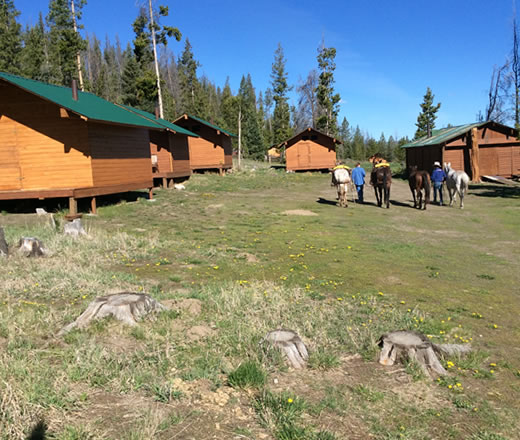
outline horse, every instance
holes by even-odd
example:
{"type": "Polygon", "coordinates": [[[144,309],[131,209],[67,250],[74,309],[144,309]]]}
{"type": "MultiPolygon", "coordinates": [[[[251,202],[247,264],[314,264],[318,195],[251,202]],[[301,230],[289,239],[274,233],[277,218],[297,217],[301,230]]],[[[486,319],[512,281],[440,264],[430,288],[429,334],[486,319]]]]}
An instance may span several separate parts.
{"type": "Polygon", "coordinates": [[[383,201],[383,195],[384,197],[384,202],[387,209],[389,208],[390,186],[391,188],[392,177],[390,168],[389,164],[385,162],[374,164],[371,174],[371,178],[370,180],[371,184],[374,188],[376,198],[378,207],[382,207],[383,201]]]}
{"type": "Polygon", "coordinates": [[[375,154],[369,157],[368,160],[370,162],[374,165],[381,164],[388,164],[388,162],[384,159],[380,153],[375,153],[375,154]]]}
{"type": "Polygon", "coordinates": [[[428,172],[423,170],[419,171],[417,170],[417,166],[411,166],[410,169],[410,174],[408,180],[410,189],[412,193],[414,201],[414,208],[421,209],[423,203],[423,197],[422,190],[424,190],[424,210],[426,210],[427,206],[430,202],[431,184],[430,176],[428,172]]]}
{"type": "Polygon", "coordinates": [[[468,189],[470,180],[468,175],[465,171],[455,170],[451,168],[451,163],[444,162],[444,171],[446,175],[446,184],[450,198],[450,205],[451,207],[456,200],[456,194],[458,194],[460,198],[460,209],[464,208],[463,200],[464,196],[468,189]]]}
{"type": "Polygon", "coordinates": [[[347,195],[348,191],[348,185],[351,181],[351,177],[349,168],[344,167],[338,167],[333,170],[333,181],[336,187],[338,195],[339,205],[341,207],[348,207],[347,195]]]}

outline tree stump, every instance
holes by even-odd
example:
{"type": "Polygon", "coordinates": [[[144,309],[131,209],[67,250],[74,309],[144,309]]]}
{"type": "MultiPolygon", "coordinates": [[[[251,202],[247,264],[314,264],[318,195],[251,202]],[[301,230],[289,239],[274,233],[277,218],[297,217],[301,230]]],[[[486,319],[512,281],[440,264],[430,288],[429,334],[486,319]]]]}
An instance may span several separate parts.
{"type": "Polygon", "coordinates": [[[43,246],[42,242],[36,238],[32,237],[23,237],[19,239],[18,248],[18,252],[27,257],[40,257],[44,256],[49,253],[43,246]]]}
{"type": "Polygon", "coordinates": [[[432,343],[425,335],[414,331],[400,330],[383,334],[377,343],[381,348],[381,352],[379,358],[379,363],[386,366],[391,366],[397,361],[402,361],[406,359],[416,362],[421,368],[426,375],[431,377],[433,372],[442,375],[446,375],[447,373],[436,355],[462,354],[471,351],[471,345],[445,344],[437,345],[432,343]]]}
{"type": "Polygon", "coordinates": [[[268,333],[261,342],[261,344],[266,342],[270,345],[280,350],[286,357],[292,367],[298,369],[305,367],[308,359],[308,351],[305,345],[297,333],[291,330],[282,329],[278,329],[268,333]]]}
{"type": "Polygon", "coordinates": [[[80,218],[77,218],[70,222],[67,222],[64,226],[64,234],[66,235],[70,235],[73,237],[77,237],[81,235],[87,235],[87,234],[82,225],[81,220],[80,218]]]}
{"type": "Polygon", "coordinates": [[[8,245],[5,239],[5,236],[3,228],[0,227],[0,257],[8,257],[8,245]]]}
{"type": "Polygon", "coordinates": [[[135,326],[140,319],[150,313],[167,309],[164,306],[150,296],[145,294],[126,292],[122,292],[97,298],[89,304],[86,310],[73,322],[62,328],[58,334],[59,337],[75,328],[85,328],[94,320],[100,319],[111,316],[131,326],[135,326]]]}

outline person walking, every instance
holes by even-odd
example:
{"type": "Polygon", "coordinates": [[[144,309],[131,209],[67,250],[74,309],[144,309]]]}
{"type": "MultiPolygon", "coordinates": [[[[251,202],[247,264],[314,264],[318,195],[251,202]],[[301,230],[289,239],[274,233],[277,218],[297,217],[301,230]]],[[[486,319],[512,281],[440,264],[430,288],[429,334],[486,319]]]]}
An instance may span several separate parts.
{"type": "Polygon", "coordinates": [[[363,203],[363,190],[365,182],[365,178],[366,174],[364,169],[361,166],[360,162],[357,162],[356,167],[352,171],[352,179],[357,191],[358,196],[357,201],[359,203],[363,203]]]}
{"type": "Polygon", "coordinates": [[[442,169],[440,163],[437,161],[433,163],[434,169],[431,175],[431,181],[433,182],[434,196],[434,203],[437,203],[437,192],[439,195],[439,205],[442,206],[443,204],[443,184],[446,179],[446,175],[442,169]]]}

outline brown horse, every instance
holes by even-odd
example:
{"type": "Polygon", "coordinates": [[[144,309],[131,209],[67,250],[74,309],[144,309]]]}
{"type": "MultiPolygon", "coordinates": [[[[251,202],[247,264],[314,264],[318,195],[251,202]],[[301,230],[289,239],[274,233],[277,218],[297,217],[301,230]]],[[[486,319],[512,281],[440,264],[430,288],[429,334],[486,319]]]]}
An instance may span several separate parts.
{"type": "Polygon", "coordinates": [[[414,208],[421,209],[423,204],[423,197],[422,190],[424,190],[424,210],[426,210],[427,206],[430,202],[431,184],[430,176],[428,172],[423,170],[417,170],[417,166],[411,166],[410,169],[409,182],[409,186],[413,196],[414,202],[414,208]]]}
{"type": "Polygon", "coordinates": [[[380,163],[382,164],[375,165],[371,173],[371,178],[370,180],[371,184],[374,188],[376,198],[378,207],[381,207],[383,203],[383,196],[386,208],[389,208],[390,189],[392,181],[392,177],[390,167],[388,164],[384,164],[380,163]]]}

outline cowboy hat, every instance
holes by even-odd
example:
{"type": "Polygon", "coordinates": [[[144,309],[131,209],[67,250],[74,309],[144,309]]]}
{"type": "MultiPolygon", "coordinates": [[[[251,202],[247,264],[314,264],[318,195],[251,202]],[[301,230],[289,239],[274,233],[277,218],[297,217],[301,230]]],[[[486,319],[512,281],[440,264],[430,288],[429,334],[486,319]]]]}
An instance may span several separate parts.
{"type": "Polygon", "coordinates": [[[440,162],[439,161],[435,161],[433,165],[434,166],[441,167],[440,162]]]}

